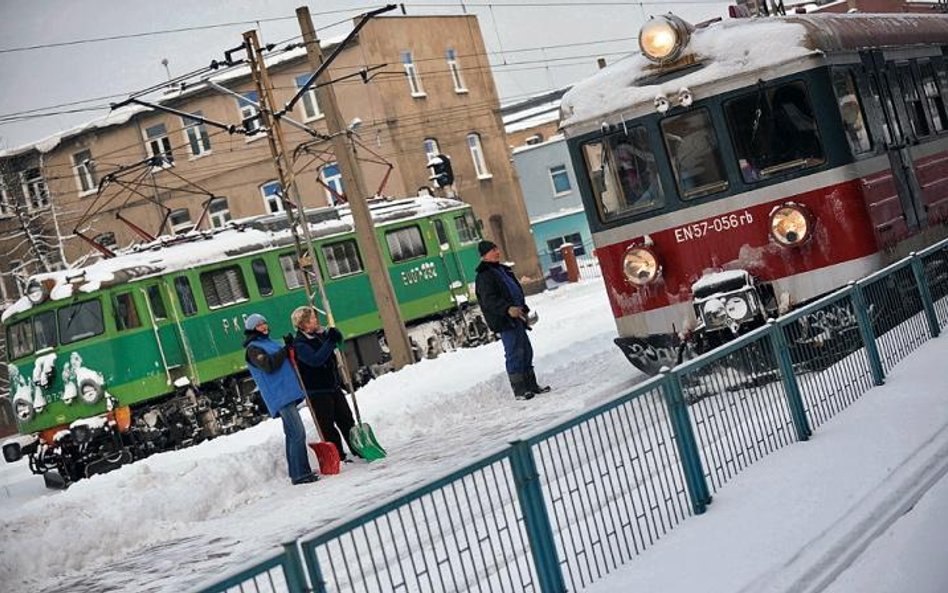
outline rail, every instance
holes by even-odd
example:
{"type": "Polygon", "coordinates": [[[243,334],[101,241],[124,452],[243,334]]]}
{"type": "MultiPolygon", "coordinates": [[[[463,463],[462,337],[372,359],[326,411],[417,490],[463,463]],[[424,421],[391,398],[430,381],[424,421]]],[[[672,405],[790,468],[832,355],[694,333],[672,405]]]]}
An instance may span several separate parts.
{"type": "Polygon", "coordinates": [[[511,445],[406,494],[392,498],[360,516],[336,522],[265,559],[201,589],[200,593],[454,591],[558,593],[581,590],[645,551],[686,518],[705,512],[713,495],[742,470],[768,454],[809,436],[883,379],[895,364],[948,325],[948,241],[944,241],[807,305],[716,350],[686,362],[583,414],[511,445]]]}

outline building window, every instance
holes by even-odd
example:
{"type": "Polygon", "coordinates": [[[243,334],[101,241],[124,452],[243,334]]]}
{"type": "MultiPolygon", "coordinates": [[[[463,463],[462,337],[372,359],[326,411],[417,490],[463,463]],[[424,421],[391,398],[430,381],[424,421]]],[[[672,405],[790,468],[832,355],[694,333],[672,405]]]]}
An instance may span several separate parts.
{"type": "MultiPolygon", "coordinates": [[[[183,126],[190,149],[192,157],[199,157],[211,152],[211,145],[205,124],[196,119],[186,117],[182,117],[183,126]]],[[[198,111],[193,114],[198,117],[202,117],[202,112],[198,111]]]]}
{"type": "Polygon", "coordinates": [[[411,226],[400,229],[387,232],[385,236],[388,244],[392,262],[394,263],[428,255],[420,228],[417,226],[411,226]]]}
{"type": "Polygon", "coordinates": [[[337,163],[331,163],[324,166],[321,170],[321,174],[322,180],[327,189],[327,198],[329,205],[333,206],[342,201],[341,198],[344,194],[344,190],[341,172],[337,163]]]}
{"type": "Polygon", "coordinates": [[[223,197],[211,199],[208,209],[208,212],[212,228],[219,228],[225,226],[227,222],[231,220],[227,198],[223,197]]]}
{"type": "Polygon", "coordinates": [[[401,57],[404,68],[410,89],[411,96],[416,97],[422,97],[426,96],[420,82],[420,78],[414,63],[411,51],[402,51],[401,57]]]}
{"type": "Polygon", "coordinates": [[[0,179],[0,217],[10,216],[15,213],[13,202],[9,194],[6,186],[2,179],[0,179]]]}
{"type": "Polygon", "coordinates": [[[190,219],[189,211],[185,208],[172,210],[169,215],[169,221],[171,225],[172,232],[175,234],[185,233],[193,229],[193,225],[190,219]]]}
{"type": "Polygon", "coordinates": [[[89,193],[97,190],[97,181],[95,176],[94,163],[92,160],[91,151],[87,149],[76,153],[72,156],[77,185],[80,193],[89,193]]]}
{"type": "Polygon", "coordinates": [[[552,261],[556,262],[564,260],[559,250],[564,243],[569,243],[573,245],[574,249],[574,253],[577,257],[585,255],[585,250],[581,236],[578,232],[561,237],[547,240],[548,247],[552,261]]]}
{"type": "Polygon", "coordinates": [[[565,164],[549,168],[549,170],[555,196],[559,196],[567,194],[571,192],[571,186],[568,173],[565,164]]]}
{"type": "Polygon", "coordinates": [[[201,273],[200,278],[201,285],[208,307],[212,309],[247,301],[249,297],[244,279],[239,267],[233,266],[227,268],[201,273]]]}
{"type": "Polygon", "coordinates": [[[159,124],[145,128],[145,135],[148,146],[148,155],[151,157],[159,157],[163,160],[158,167],[164,167],[171,166],[174,160],[171,143],[164,124],[159,124]]]}
{"type": "MultiPolygon", "coordinates": [[[[306,91],[302,97],[302,101],[304,116],[304,121],[311,121],[323,117],[323,114],[317,102],[316,82],[306,91]]],[[[307,74],[298,76],[295,78],[297,89],[302,88],[311,75],[307,74]]]]}
{"type": "Polygon", "coordinates": [[[23,171],[20,175],[23,192],[26,199],[28,210],[32,211],[47,207],[49,206],[49,195],[45,180],[42,175],[39,168],[34,168],[23,171]]]}
{"type": "Polygon", "coordinates": [[[453,48],[449,48],[446,52],[447,63],[454,85],[454,89],[456,93],[467,93],[468,89],[466,88],[460,71],[460,67],[457,58],[456,52],[453,48]]]}
{"type": "Polygon", "coordinates": [[[361,272],[363,269],[358,250],[355,240],[347,240],[340,242],[322,246],[322,252],[327,264],[328,273],[331,278],[337,278],[361,272]]]}
{"type": "Polygon", "coordinates": [[[441,153],[437,140],[430,138],[426,138],[423,143],[426,157],[425,162],[428,163],[433,158],[441,153]]]}
{"type": "Polygon", "coordinates": [[[262,258],[258,258],[251,261],[251,267],[257,286],[259,293],[263,296],[269,296],[273,294],[273,288],[266,262],[262,258]]]}
{"type": "Polygon", "coordinates": [[[478,133],[472,133],[467,136],[469,148],[477,177],[480,179],[490,178],[491,176],[486,163],[480,137],[478,133]]]}
{"type": "Polygon", "coordinates": [[[254,133],[262,129],[260,114],[257,104],[259,99],[256,90],[242,93],[243,98],[238,99],[238,105],[242,121],[245,129],[248,135],[248,141],[254,137],[254,133]]]}
{"type": "Polygon", "coordinates": [[[287,289],[290,290],[302,287],[304,283],[303,274],[298,262],[293,254],[280,255],[279,260],[287,289]]]}
{"type": "Polygon", "coordinates": [[[190,316],[197,313],[197,305],[193,295],[190,283],[188,278],[184,276],[180,276],[174,279],[174,285],[182,311],[185,316],[190,316]]]}
{"type": "Polygon", "coordinates": [[[268,213],[273,214],[283,212],[285,209],[283,201],[280,183],[276,181],[272,181],[265,184],[260,188],[268,213]]]}

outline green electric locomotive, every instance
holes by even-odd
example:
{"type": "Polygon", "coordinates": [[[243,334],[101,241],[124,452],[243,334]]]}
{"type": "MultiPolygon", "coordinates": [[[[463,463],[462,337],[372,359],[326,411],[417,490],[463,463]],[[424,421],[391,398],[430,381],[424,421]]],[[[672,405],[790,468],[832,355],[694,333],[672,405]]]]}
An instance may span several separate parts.
{"type": "MultiPolygon", "coordinates": [[[[275,336],[290,332],[289,312],[306,302],[300,265],[286,218],[274,215],[231,223],[224,229],[198,231],[137,246],[86,267],[34,276],[28,283],[26,295],[3,313],[8,355],[9,389],[20,435],[3,445],[4,458],[11,463],[28,454],[32,472],[43,475],[49,487],[59,487],[160,451],[184,447],[255,424],[266,416],[246,369],[242,345],[244,318],[255,311],[268,317],[275,336]]],[[[399,200],[373,200],[370,205],[376,233],[416,357],[432,357],[443,351],[492,339],[472,297],[480,229],[469,205],[456,200],[419,197],[399,200]]],[[[368,277],[364,270],[347,207],[307,211],[318,266],[338,327],[347,338],[344,350],[358,385],[387,370],[390,363],[368,277]]]]}

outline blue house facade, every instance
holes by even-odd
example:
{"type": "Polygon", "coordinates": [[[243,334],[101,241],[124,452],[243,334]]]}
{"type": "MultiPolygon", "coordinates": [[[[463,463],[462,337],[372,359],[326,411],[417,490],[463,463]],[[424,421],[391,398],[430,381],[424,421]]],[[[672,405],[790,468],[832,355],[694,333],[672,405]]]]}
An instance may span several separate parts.
{"type": "Polygon", "coordinates": [[[565,242],[573,243],[577,257],[592,256],[592,240],[563,135],[557,135],[545,142],[518,147],[513,150],[513,159],[519,178],[541,267],[547,275],[559,276],[562,265],[558,248],[565,242]]]}

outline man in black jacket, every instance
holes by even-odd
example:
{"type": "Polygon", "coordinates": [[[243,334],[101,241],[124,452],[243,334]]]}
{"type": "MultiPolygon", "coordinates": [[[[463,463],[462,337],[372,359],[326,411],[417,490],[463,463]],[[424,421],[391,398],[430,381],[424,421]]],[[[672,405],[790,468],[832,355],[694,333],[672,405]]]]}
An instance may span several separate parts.
{"type": "Polygon", "coordinates": [[[475,289],[479,305],[489,328],[500,335],[504,346],[506,370],[516,399],[528,400],[538,393],[548,392],[551,387],[538,385],[533,366],[533,350],[527,332],[530,328],[528,321],[529,308],[526,304],[522,287],[509,267],[501,263],[501,253],[497,245],[489,241],[482,241],[477,245],[481,260],[476,270],[475,289]]]}
{"type": "Polygon", "coordinates": [[[340,331],[333,327],[326,329],[321,327],[315,309],[305,306],[295,309],[291,316],[292,325],[298,330],[293,342],[293,346],[302,380],[321,431],[325,438],[336,446],[341,460],[346,461],[347,457],[342,446],[343,437],[354,455],[358,455],[350,440],[350,432],[355,423],[343,390],[341,374],[334,356],[334,349],[344,340],[340,331]]]}

